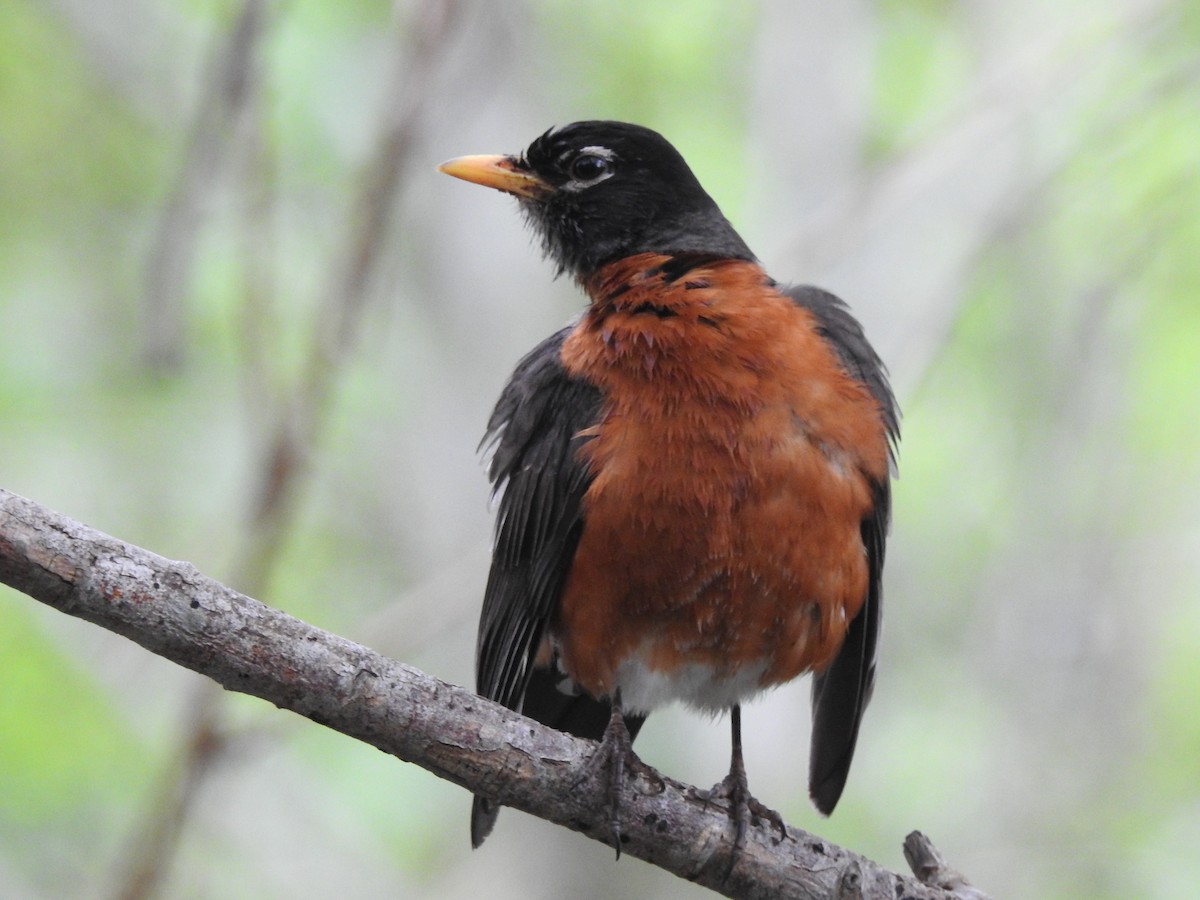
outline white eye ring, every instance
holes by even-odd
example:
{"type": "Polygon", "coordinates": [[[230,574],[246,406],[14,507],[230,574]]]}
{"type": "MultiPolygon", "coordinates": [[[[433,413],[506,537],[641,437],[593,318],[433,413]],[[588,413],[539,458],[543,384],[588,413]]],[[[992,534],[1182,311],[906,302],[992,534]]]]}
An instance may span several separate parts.
{"type": "Polygon", "coordinates": [[[563,187],[569,190],[580,190],[591,186],[612,176],[615,171],[614,163],[615,155],[605,147],[586,147],[564,160],[568,176],[572,179],[563,187]]]}

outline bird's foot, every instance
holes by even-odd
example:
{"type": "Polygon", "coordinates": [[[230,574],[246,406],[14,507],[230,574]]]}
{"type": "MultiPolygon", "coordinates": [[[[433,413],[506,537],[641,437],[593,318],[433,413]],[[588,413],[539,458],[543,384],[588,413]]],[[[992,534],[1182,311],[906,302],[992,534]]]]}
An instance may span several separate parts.
{"type": "Polygon", "coordinates": [[[706,805],[724,800],[728,805],[729,815],[735,826],[735,838],[726,873],[727,878],[745,846],[749,826],[767,822],[779,832],[778,844],[787,836],[787,827],[779,813],[763,804],[750,794],[744,769],[734,767],[724,779],[709,790],[697,792],[706,805]]]}
{"type": "Polygon", "coordinates": [[[661,784],[661,778],[654,769],[639,759],[633,751],[630,733],[620,712],[615,707],[600,743],[585,765],[585,778],[599,777],[607,782],[607,797],[610,817],[608,826],[618,860],[621,854],[620,808],[623,788],[627,772],[661,784]]]}

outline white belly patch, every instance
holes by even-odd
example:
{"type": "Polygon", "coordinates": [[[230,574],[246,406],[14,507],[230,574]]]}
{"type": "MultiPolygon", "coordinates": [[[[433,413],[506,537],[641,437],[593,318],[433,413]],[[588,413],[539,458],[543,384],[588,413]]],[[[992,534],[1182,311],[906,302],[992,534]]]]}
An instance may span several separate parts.
{"type": "Polygon", "coordinates": [[[698,663],[689,663],[669,672],[647,668],[641,654],[635,654],[621,664],[616,673],[616,686],[620,693],[622,709],[628,713],[643,714],[677,700],[705,712],[719,713],[754,696],[764,690],[760,680],[767,667],[765,661],[743,668],[730,677],[718,676],[713,667],[698,663]]]}

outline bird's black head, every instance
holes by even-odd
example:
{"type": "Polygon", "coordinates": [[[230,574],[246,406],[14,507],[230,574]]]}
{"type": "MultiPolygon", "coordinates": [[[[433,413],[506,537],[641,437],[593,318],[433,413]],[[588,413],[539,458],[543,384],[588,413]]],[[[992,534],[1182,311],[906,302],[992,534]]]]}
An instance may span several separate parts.
{"type": "Polygon", "coordinates": [[[730,258],[753,259],[753,254],[702,187],[678,151],[658,133],[640,126],[611,121],[585,121],[545,132],[520,155],[461,157],[440,167],[448,174],[514,194],[520,200],[521,208],[542,239],[546,252],[560,268],[581,280],[606,263],[638,253],[701,252],[730,258]]]}

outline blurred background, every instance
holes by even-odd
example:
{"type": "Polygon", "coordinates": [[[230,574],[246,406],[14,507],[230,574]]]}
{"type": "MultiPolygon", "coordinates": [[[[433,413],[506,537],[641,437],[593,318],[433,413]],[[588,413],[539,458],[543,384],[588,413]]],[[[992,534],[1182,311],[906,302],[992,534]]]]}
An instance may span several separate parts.
{"type": "MultiPolygon", "coordinates": [[[[437,174],[436,163],[462,153],[517,151],[548,126],[599,116],[639,121],[668,135],[777,279],[816,282],[848,299],[889,366],[905,416],[888,565],[882,670],[847,791],[832,819],[821,821],[806,800],[807,684],[788,685],[744,711],[747,763],[753,792],[791,821],[899,869],[903,835],[919,827],[976,883],[1000,897],[1190,897],[1200,876],[1200,299],[1200,6],[1189,0],[932,0],[588,3],[518,0],[4,0],[0,19],[0,486],[203,571],[271,604],[457,683],[471,684],[474,628],[489,556],[489,491],[475,449],[492,403],[519,356],[581,308],[580,293],[539,258],[509,199],[437,174]]],[[[695,898],[706,892],[578,836],[509,810],[481,851],[468,851],[466,792],[267,704],[228,694],[123,640],[0,587],[0,896],[7,898],[695,898]]],[[[728,724],[672,709],[652,717],[638,742],[642,757],[672,775],[706,787],[727,771],[728,724]]]]}

